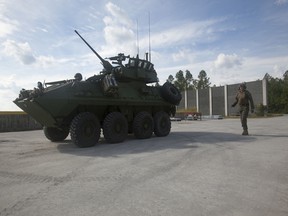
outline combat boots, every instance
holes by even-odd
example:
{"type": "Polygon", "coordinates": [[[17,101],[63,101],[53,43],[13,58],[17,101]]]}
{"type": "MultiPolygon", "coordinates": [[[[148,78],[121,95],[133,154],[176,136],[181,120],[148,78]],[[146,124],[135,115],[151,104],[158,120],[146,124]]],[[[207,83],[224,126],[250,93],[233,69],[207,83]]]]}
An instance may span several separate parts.
{"type": "Polygon", "coordinates": [[[242,133],[242,135],[249,135],[248,132],[247,128],[246,130],[245,128],[242,133]]]}

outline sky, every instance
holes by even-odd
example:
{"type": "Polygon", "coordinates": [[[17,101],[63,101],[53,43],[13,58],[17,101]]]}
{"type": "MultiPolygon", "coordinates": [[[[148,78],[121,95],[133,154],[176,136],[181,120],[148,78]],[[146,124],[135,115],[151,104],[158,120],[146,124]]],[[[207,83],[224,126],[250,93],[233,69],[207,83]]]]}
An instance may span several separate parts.
{"type": "Polygon", "coordinates": [[[144,58],[146,52],[151,48],[151,60],[157,72],[160,84],[164,83],[170,75],[174,76],[180,70],[184,71],[189,70],[196,80],[201,70],[205,70],[212,85],[220,86],[262,79],[267,72],[274,77],[282,78],[284,73],[288,68],[288,0],[155,0],[76,0],[0,0],[0,111],[15,111],[20,110],[12,101],[18,97],[19,92],[22,88],[29,89],[36,87],[38,81],[43,82],[72,79],[76,73],[81,73],[85,79],[103,70],[99,60],[75,33],[74,29],[78,31],[103,58],[115,56],[119,53],[132,56],[136,56],[139,50],[139,57],[144,58]]]}

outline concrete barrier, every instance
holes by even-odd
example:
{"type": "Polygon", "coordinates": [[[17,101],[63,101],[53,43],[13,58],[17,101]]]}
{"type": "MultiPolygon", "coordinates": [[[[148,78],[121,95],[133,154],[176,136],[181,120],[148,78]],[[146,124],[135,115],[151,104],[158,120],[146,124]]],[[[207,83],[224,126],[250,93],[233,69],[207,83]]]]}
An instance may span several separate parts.
{"type": "Polygon", "coordinates": [[[24,112],[0,112],[0,132],[20,131],[29,130],[33,130],[42,129],[42,125],[41,125],[30,116],[24,112]]]}

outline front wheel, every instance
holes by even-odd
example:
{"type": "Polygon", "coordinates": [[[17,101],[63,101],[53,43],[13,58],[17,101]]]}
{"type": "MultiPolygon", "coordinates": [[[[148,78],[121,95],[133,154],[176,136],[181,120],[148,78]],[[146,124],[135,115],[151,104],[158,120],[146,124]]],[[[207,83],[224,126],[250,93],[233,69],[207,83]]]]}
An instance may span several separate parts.
{"type": "Polygon", "coordinates": [[[171,128],[171,123],[169,115],[165,112],[163,111],[159,111],[161,112],[157,112],[154,116],[154,134],[159,137],[167,136],[170,132],[171,128]]]}
{"type": "Polygon", "coordinates": [[[47,139],[51,140],[53,142],[62,141],[66,139],[69,133],[69,130],[61,129],[53,127],[48,127],[44,126],[43,130],[45,135],[47,139]]]}
{"type": "Polygon", "coordinates": [[[90,147],[95,145],[98,141],[100,137],[100,133],[101,129],[99,120],[98,119],[93,113],[88,112],[84,112],[79,114],[72,120],[72,122],[70,128],[70,135],[72,140],[75,145],[82,148],[85,147],[90,147]]]}

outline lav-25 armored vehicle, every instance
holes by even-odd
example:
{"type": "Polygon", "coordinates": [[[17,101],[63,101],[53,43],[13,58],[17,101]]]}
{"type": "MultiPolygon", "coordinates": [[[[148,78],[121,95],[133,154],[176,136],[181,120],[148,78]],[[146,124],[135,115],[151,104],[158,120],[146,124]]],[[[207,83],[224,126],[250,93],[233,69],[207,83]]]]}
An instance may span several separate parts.
{"type": "Polygon", "coordinates": [[[175,86],[168,82],[161,86],[152,86],[146,84],[158,82],[157,74],[152,63],[147,60],[139,59],[138,55],[134,58],[125,55],[121,53],[114,57],[108,58],[112,63],[102,58],[85,40],[75,29],[75,31],[78,35],[103,63],[103,69],[99,75],[95,75],[85,80],[82,80],[82,75],[78,72],[73,79],[51,82],[43,84],[39,81],[37,87],[32,90],[21,90],[18,98],[14,100],[14,103],[44,126],[44,133],[47,138],[52,141],[64,141],[70,132],[71,139],[76,146],[81,147],[89,147],[94,145],[98,142],[102,128],[105,140],[109,143],[116,143],[124,141],[129,133],[133,133],[136,138],[141,139],[151,138],[153,131],[156,136],[167,136],[170,132],[171,127],[170,116],[175,116],[176,108],[182,98],[181,94],[175,86]],[[128,62],[123,64],[124,61],[128,62]]]}

